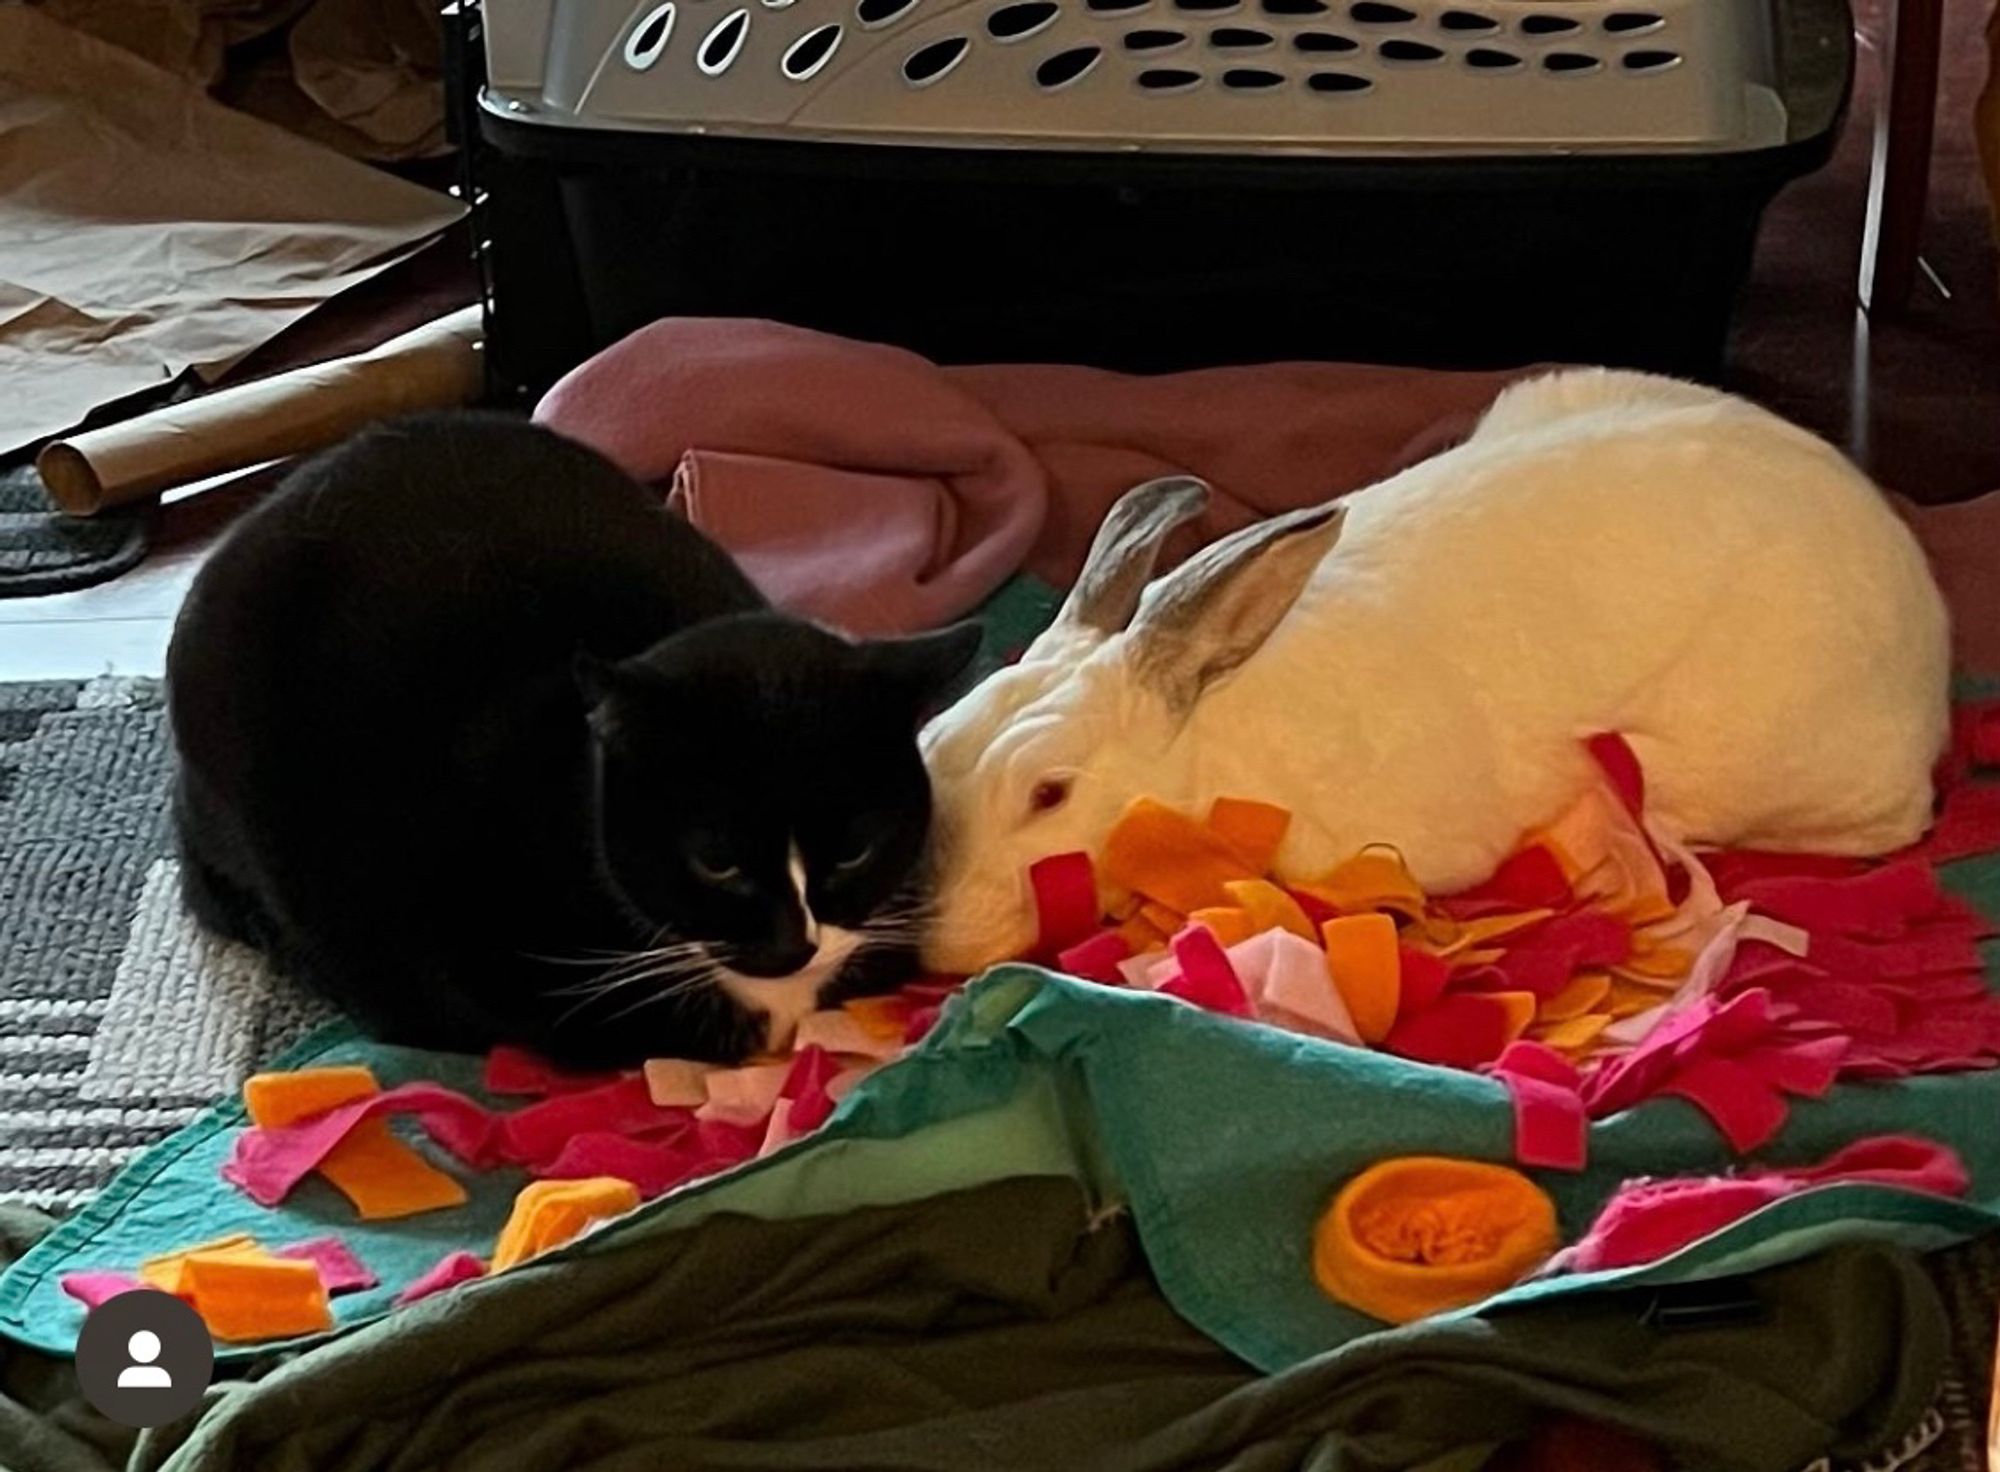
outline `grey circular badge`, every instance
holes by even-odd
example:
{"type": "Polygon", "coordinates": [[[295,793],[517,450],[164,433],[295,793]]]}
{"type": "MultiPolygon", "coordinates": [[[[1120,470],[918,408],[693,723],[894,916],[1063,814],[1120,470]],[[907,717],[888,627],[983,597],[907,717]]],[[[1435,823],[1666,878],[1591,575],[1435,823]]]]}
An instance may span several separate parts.
{"type": "Polygon", "coordinates": [[[152,1290],[133,1290],[108,1299],[88,1315],[80,1335],[75,1355],[78,1378],[88,1402],[113,1422],[130,1427],[149,1428],[165,1424],[193,1408],[210,1382],[213,1368],[213,1347],[208,1330],[193,1308],[174,1295],[152,1290]]]}

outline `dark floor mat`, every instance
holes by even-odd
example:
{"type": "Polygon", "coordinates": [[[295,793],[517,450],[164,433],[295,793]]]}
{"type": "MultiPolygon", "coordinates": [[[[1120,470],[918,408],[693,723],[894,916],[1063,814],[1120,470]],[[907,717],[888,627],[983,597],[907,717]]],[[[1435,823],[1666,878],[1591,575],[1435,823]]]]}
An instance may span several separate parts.
{"type": "Polygon", "coordinates": [[[153,503],[83,519],[62,515],[48,498],[30,460],[0,466],[0,597],[25,597],[72,591],[114,578],[137,564],[148,550],[153,503]]]}

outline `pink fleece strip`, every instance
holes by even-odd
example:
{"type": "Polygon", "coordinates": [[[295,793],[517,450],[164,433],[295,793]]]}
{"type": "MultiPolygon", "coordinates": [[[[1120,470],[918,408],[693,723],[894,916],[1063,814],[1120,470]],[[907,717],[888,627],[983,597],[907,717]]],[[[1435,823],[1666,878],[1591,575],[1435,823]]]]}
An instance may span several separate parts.
{"type": "Polygon", "coordinates": [[[1470,1070],[1495,1061],[1509,1043],[1507,1013],[1502,1004],[1484,993],[1449,993],[1422,1013],[1398,1020],[1382,1045],[1385,1050],[1417,1061],[1470,1070]]]}
{"type": "Polygon", "coordinates": [[[1960,1158],[1945,1145],[1916,1136],[1885,1136],[1858,1140],[1814,1166],[1749,1171],[1733,1177],[1642,1178],[1626,1182],[1601,1211],[1583,1239],[1564,1255],[1564,1265],[1573,1271],[1593,1271],[1655,1262],[1775,1201],[1806,1188],[1837,1183],[1866,1183],[1944,1197],[1961,1198],[1969,1188],[1969,1176],[1960,1158]]]}
{"type": "Polygon", "coordinates": [[[394,1302],[399,1307],[408,1305],[466,1282],[485,1276],[485,1264],[469,1251],[459,1250],[448,1254],[396,1295],[394,1302]]]}
{"type": "Polygon", "coordinates": [[[1558,860],[1546,847],[1538,844],[1520,850],[1506,858],[1489,879],[1459,895],[1438,899],[1437,907],[1457,919],[1470,919],[1501,912],[1540,909],[1565,909],[1573,902],[1574,894],[1558,860]]]}
{"type": "Polygon", "coordinates": [[[498,1116],[464,1095],[436,1084],[410,1083],[338,1107],[294,1125],[278,1128],[249,1127],[240,1133],[220,1173],[264,1207],[276,1206],[365,1119],[414,1114],[431,1136],[464,1163],[484,1170],[505,1159],[497,1147],[498,1116]]]}
{"type": "Polygon", "coordinates": [[[1170,944],[1181,973],[1158,988],[1160,992],[1208,1010],[1243,1019],[1253,1015],[1247,994],[1218,939],[1206,926],[1190,923],[1175,936],[1170,944]]]}
{"type": "Polygon", "coordinates": [[[1036,958],[1050,959],[1096,932],[1101,920],[1093,863],[1087,852],[1072,852],[1048,856],[1031,865],[1028,872],[1036,904],[1038,935],[1033,954],[1036,958]]]}
{"type": "Polygon", "coordinates": [[[484,1069],[483,1086],[487,1093],[498,1095],[546,1096],[601,1087],[618,1076],[610,1073],[581,1074],[562,1071],[528,1050],[506,1045],[497,1045],[489,1052],[484,1069]]]}
{"type": "Polygon", "coordinates": [[[1056,958],[1057,968],[1066,974],[1110,986],[1124,986],[1126,981],[1118,963],[1131,958],[1132,952],[1129,944],[1116,930],[1103,930],[1061,951],[1056,958]]]}
{"type": "Polygon", "coordinates": [[[645,1078],[635,1075],[579,1092],[559,1095],[498,1118],[498,1143],[504,1160],[525,1165],[553,1160],[572,1136],[589,1130],[631,1135],[682,1128],[690,1119],[689,1110],[653,1104],[645,1078]]]}
{"type": "Polygon", "coordinates": [[[695,1134],[691,1129],[684,1138],[670,1141],[647,1141],[602,1131],[588,1131],[572,1137],[551,1162],[532,1171],[537,1177],[562,1180],[613,1177],[630,1182],[644,1199],[652,1199],[685,1182],[723,1167],[692,1143],[695,1134]]]}
{"type": "Polygon", "coordinates": [[[378,1286],[379,1279],[338,1237],[324,1236],[288,1245],[275,1250],[274,1256],[311,1261],[318,1268],[322,1284],[330,1295],[363,1290],[378,1286]]]}
{"type": "Polygon", "coordinates": [[[1941,864],[1964,858],[1988,854],[2000,849],[2000,782],[1967,782],[1946,791],[1942,810],[1930,833],[1919,846],[1919,851],[1931,862],[1941,864]]]}
{"type": "Polygon", "coordinates": [[[63,1274],[59,1280],[61,1291],[93,1310],[110,1299],[126,1292],[146,1289],[145,1283],[121,1273],[98,1270],[85,1270],[63,1274]]]}
{"type": "Polygon", "coordinates": [[[1749,900],[1756,910],[1813,932],[1877,940],[1895,940],[1914,919],[1936,910],[1942,896],[1934,870],[1922,860],[1905,859],[1843,879],[1777,877],[1746,882],[1738,887],[1735,898],[1749,900]]]}
{"type": "Polygon", "coordinates": [[[1514,1111],[1516,1160],[1524,1166],[1579,1171],[1587,1164],[1588,1118],[1580,1091],[1581,1077],[1572,1062],[1545,1044],[1521,1039],[1509,1045],[1491,1067],[1491,1072],[1507,1088],[1514,1111]]]}
{"type": "Polygon", "coordinates": [[[1676,1072],[1660,1092],[1682,1098],[1702,1109],[1738,1153],[1747,1153],[1770,1141],[1781,1128],[1789,1111],[1777,1087],[1756,1075],[1752,1070],[1718,1058],[1699,1058],[1676,1072]]]}

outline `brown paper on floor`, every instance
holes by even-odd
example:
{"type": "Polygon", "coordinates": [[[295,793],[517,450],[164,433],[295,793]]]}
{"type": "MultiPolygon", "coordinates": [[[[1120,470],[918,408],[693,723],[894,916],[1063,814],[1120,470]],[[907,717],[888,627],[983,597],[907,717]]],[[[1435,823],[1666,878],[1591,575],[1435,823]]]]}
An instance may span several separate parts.
{"type": "Polygon", "coordinates": [[[70,427],[94,407],[194,370],[209,380],[328,298],[401,260],[459,216],[457,201],[376,171],[214,103],[193,87],[108,44],[74,32],[25,7],[0,4],[0,397],[0,452],[70,427]]]}
{"type": "Polygon", "coordinates": [[[367,424],[395,415],[461,405],[474,399],[483,387],[480,308],[466,307],[367,351],[238,385],[46,445],[36,461],[46,489],[64,513],[82,517],[196,480],[329,446],[367,424]]]}
{"type": "Polygon", "coordinates": [[[35,9],[47,18],[135,54],[168,73],[209,89],[224,76],[228,49],[282,27],[313,0],[32,0],[35,9]]]}

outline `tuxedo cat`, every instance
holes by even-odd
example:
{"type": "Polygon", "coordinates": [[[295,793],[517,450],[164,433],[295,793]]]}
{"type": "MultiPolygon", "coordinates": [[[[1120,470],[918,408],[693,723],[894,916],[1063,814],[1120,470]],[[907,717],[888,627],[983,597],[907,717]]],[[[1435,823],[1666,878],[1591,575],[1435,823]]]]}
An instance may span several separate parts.
{"type": "Polygon", "coordinates": [[[467,1051],[513,1042],[572,1065],[628,1064],[652,1055],[730,1060],[785,1042],[799,1015],[837,997],[896,984],[914,970],[930,800],[915,729],[968,665],[979,639],[972,625],[900,640],[856,642],[772,610],[725,554],[598,455],[522,421],[490,414],[422,416],[371,430],[305,464],[234,530],[197,576],[167,658],[170,716],[180,762],[174,804],[187,904],[208,929],[259,946],[386,1041],[467,1051]]]}

